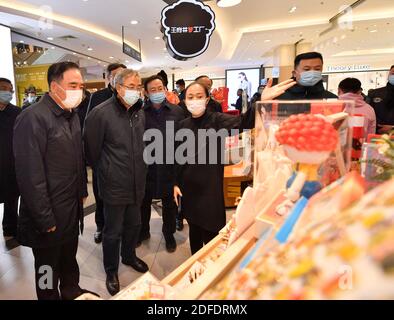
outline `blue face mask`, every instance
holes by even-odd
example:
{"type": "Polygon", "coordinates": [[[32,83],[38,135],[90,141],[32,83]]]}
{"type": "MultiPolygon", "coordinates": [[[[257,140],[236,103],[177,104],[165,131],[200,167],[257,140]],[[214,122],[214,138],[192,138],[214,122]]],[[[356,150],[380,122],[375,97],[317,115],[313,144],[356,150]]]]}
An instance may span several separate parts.
{"type": "Polygon", "coordinates": [[[9,104],[13,97],[13,94],[11,92],[7,91],[0,91],[0,102],[4,104],[9,104]]]}
{"type": "Polygon", "coordinates": [[[390,84],[394,86],[394,75],[390,75],[388,80],[390,84]]]}
{"type": "Polygon", "coordinates": [[[322,80],[322,72],[320,71],[306,71],[302,73],[301,72],[301,77],[298,83],[302,86],[307,87],[312,87],[322,80]]]}
{"type": "Polygon", "coordinates": [[[158,93],[153,93],[149,95],[149,97],[152,103],[156,104],[160,104],[166,99],[166,95],[165,92],[156,92],[158,93]]]}

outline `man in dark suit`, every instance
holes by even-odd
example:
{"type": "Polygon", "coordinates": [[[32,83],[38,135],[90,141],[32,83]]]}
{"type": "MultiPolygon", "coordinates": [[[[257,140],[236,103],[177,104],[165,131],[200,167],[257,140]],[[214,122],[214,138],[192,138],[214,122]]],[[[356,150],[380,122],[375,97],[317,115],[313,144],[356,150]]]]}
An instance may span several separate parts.
{"type": "MultiPolygon", "coordinates": [[[[87,112],[87,115],[95,108],[99,105],[108,100],[114,95],[115,89],[114,80],[117,74],[121,71],[127,68],[124,64],[115,63],[111,64],[107,67],[107,78],[109,83],[107,88],[98,91],[92,94],[90,100],[87,112]]],[[[102,242],[102,233],[104,226],[104,221],[103,202],[99,195],[97,181],[97,173],[93,169],[93,188],[96,204],[95,220],[97,229],[94,235],[94,240],[97,244],[102,242]]]]}
{"type": "Polygon", "coordinates": [[[16,118],[20,114],[21,109],[15,106],[10,103],[14,93],[12,84],[10,80],[4,78],[0,78],[0,203],[4,203],[3,228],[4,237],[16,237],[17,231],[17,220],[18,216],[17,211],[19,192],[15,175],[15,168],[12,145],[13,137],[13,129],[16,118]]]}

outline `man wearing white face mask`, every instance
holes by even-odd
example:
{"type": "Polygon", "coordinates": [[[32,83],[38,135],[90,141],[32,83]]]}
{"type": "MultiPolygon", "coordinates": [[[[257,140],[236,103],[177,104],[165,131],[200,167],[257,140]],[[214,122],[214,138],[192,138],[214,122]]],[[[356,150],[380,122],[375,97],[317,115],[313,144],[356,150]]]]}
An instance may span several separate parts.
{"type": "Polygon", "coordinates": [[[338,97],[324,88],[322,75],[323,67],[323,56],[317,52],[309,52],[296,56],[294,64],[294,78],[297,82],[297,85],[287,90],[284,94],[277,98],[279,100],[310,100],[333,99],[337,99],[338,97]]]}
{"type": "Polygon", "coordinates": [[[35,261],[37,297],[41,300],[75,299],[84,292],[79,286],[79,269],[76,258],[79,232],[83,230],[83,204],[87,196],[87,188],[79,118],[74,109],[79,105],[82,99],[83,78],[77,64],[70,62],[52,64],[48,71],[48,83],[51,90],[40,101],[21,113],[15,124],[13,144],[17,179],[21,194],[21,201],[18,228],[18,243],[32,248],[35,261]],[[54,286],[43,286],[41,280],[43,267],[48,268],[49,281],[54,286]]]}
{"type": "Polygon", "coordinates": [[[86,118],[84,133],[85,152],[88,161],[98,175],[99,196],[103,201],[105,222],[103,232],[103,248],[104,266],[107,277],[106,282],[107,289],[112,296],[121,290],[118,277],[119,256],[121,256],[123,264],[130,266],[137,271],[143,273],[148,272],[148,266],[136,256],[136,246],[139,238],[141,226],[141,205],[144,197],[147,169],[144,161],[143,154],[145,145],[143,139],[145,128],[145,118],[141,96],[142,87],[141,78],[136,71],[126,69],[118,73],[115,79],[115,93],[113,97],[94,109],[86,118]]]}

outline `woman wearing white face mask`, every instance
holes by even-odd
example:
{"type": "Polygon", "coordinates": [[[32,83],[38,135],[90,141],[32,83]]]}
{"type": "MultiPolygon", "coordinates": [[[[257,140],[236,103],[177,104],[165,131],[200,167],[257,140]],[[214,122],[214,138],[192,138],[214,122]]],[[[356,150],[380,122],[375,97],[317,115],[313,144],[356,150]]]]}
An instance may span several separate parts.
{"type": "MultiPolygon", "coordinates": [[[[180,122],[179,129],[189,129],[195,139],[195,143],[192,154],[187,155],[186,164],[177,164],[174,192],[175,203],[179,204],[179,197],[182,197],[182,204],[186,219],[189,225],[189,235],[192,254],[196,253],[202,246],[212,240],[225,225],[226,219],[223,190],[224,160],[220,158],[224,151],[219,136],[207,138],[199,134],[199,130],[203,129],[217,132],[222,129],[228,130],[235,129],[253,129],[255,117],[254,108],[250,108],[245,114],[238,116],[209,111],[206,107],[209,101],[209,93],[206,87],[198,83],[193,83],[186,88],[186,98],[185,103],[192,116],[180,122]]],[[[296,83],[292,79],[273,87],[271,80],[262,95],[262,101],[274,99],[296,83]]],[[[180,161],[177,155],[175,161],[180,161]]]]}

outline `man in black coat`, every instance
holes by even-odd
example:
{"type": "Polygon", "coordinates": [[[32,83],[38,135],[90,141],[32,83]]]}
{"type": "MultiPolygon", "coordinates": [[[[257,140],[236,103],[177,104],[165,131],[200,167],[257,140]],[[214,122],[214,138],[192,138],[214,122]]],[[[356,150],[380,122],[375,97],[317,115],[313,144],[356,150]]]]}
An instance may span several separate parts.
{"type": "Polygon", "coordinates": [[[389,80],[386,86],[375,90],[370,90],[368,97],[368,103],[374,108],[377,118],[377,133],[382,134],[388,133],[394,129],[394,64],[390,69],[389,76],[389,80]]]}
{"type": "Polygon", "coordinates": [[[179,99],[181,102],[185,100],[185,91],[186,85],[184,80],[182,79],[180,79],[176,81],[176,89],[179,95],[179,99]]]}
{"type": "Polygon", "coordinates": [[[13,129],[16,118],[20,114],[21,109],[15,106],[10,103],[13,96],[13,87],[11,81],[4,78],[0,78],[0,203],[4,203],[4,212],[2,225],[4,237],[16,237],[17,231],[17,222],[18,216],[17,212],[19,193],[15,173],[15,168],[12,144],[13,138],[13,129]]]}
{"type": "MultiPolygon", "coordinates": [[[[211,94],[213,84],[213,80],[208,77],[209,76],[203,75],[196,78],[195,81],[201,84],[207,88],[209,92],[211,94]]],[[[212,98],[212,96],[210,95],[210,99],[207,106],[207,110],[211,112],[218,112],[222,113],[223,111],[221,104],[212,98]]]]}
{"type": "Polygon", "coordinates": [[[88,116],[86,120],[84,134],[85,149],[88,162],[92,165],[97,174],[98,180],[99,196],[103,199],[105,222],[103,232],[103,245],[104,267],[107,275],[106,284],[108,291],[112,296],[120,290],[118,275],[119,254],[122,258],[122,263],[130,266],[136,270],[143,273],[148,271],[148,267],[141,259],[137,258],[135,249],[139,238],[141,226],[141,206],[145,191],[146,175],[146,167],[143,156],[144,150],[143,136],[145,131],[145,118],[142,106],[141,94],[142,88],[141,79],[138,73],[132,70],[124,69],[115,78],[117,92],[113,97],[94,109],[88,116]]]}
{"type": "Polygon", "coordinates": [[[32,248],[35,261],[37,299],[42,300],[74,299],[84,292],[79,286],[79,269],[76,258],[79,232],[83,230],[83,203],[88,195],[87,190],[79,119],[74,109],[78,106],[82,99],[83,79],[77,64],[70,62],[52,64],[48,71],[48,83],[51,90],[40,101],[21,113],[14,126],[14,151],[17,181],[21,192],[21,202],[18,226],[18,240],[21,244],[32,248]]]}
{"type": "MultiPolygon", "coordinates": [[[[117,74],[121,71],[127,68],[124,64],[114,63],[107,66],[107,78],[109,83],[107,88],[100,90],[96,92],[91,95],[87,111],[85,114],[85,119],[87,114],[88,114],[96,107],[109,99],[111,99],[114,94],[115,90],[114,80],[117,74]]],[[[97,174],[93,169],[93,190],[95,198],[96,203],[95,220],[97,229],[94,235],[94,239],[96,243],[101,243],[102,239],[102,231],[104,227],[104,221],[103,202],[99,195],[97,181],[97,174]]]]}
{"type": "Polygon", "coordinates": [[[161,137],[163,137],[163,145],[160,145],[160,150],[154,150],[160,152],[163,157],[162,161],[155,161],[155,163],[149,165],[147,179],[145,195],[141,210],[142,218],[142,226],[140,238],[140,242],[150,238],[150,231],[151,205],[153,199],[161,199],[163,209],[162,213],[163,221],[163,226],[162,230],[166,243],[166,248],[168,252],[175,252],[177,245],[173,235],[176,231],[176,220],[177,208],[173,198],[174,172],[174,161],[171,162],[166,155],[166,143],[168,136],[166,130],[167,126],[173,126],[174,131],[179,121],[185,118],[183,110],[179,106],[170,104],[166,99],[166,91],[163,81],[160,76],[152,76],[145,81],[144,85],[146,94],[148,95],[148,99],[144,109],[146,121],[146,130],[156,130],[156,133],[160,132],[161,137]]]}
{"type": "Polygon", "coordinates": [[[307,53],[301,54],[295,58],[294,67],[294,77],[298,84],[287,90],[284,94],[277,98],[279,100],[310,100],[333,99],[337,99],[338,97],[324,88],[322,76],[323,66],[323,57],[320,53],[314,52],[307,53]]]}

